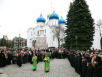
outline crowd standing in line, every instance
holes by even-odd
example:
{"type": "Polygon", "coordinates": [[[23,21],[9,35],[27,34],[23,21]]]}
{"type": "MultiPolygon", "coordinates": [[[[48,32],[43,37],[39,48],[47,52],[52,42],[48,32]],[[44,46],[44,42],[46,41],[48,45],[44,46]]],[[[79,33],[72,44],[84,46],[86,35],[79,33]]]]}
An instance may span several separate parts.
{"type": "Polygon", "coordinates": [[[60,51],[59,53],[58,49],[43,49],[41,50],[37,49],[39,50],[25,49],[16,49],[8,50],[10,49],[6,49],[4,50],[0,50],[0,67],[5,67],[6,65],[15,64],[16,64],[20,67],[23,65],[21,64],[25,64],[29,62],[29,63],[33,64],[33,70],[36,70],[37,67],[37,63],[42,62],[44,61],[45,63],[46,66],[50,61],[50,59],[59,58],[63,58],[61,57],[65,58],[64,54],[65,56],[65,49],[61,50],[60,51]],[[46,57],[48,59],[49,57],[49,61],[46,60],[46,57]]]}
{"type": "Polygon", "coordinates": [[[75,70],[79,75],[80,73],[80,77],[102,77],[102,50],[93,50],[89,51],[68,51],[68,58],[70,63],[73,68],[75,68],[75,70]]]}
{"type": "Polygon", "coordinates": [[[75,70],[79,75],[80,73],[80,77],[102,77],[102,50],[92,50],[88,51],[90,50],[86,51],[74,51],[62,48],[60,49],[53,49],[49,48],[49,49],[36,50],[28,49],[18,49],[8,50],[10,49],[4,50],[0,50],[0,67],[6,67],[4,66],[12,64],[16,64],[20,67],[23,65],[21,64],[25,64],[29,62],[29,63],[33,64],[33,71],[36,71],[37,67],[37,64],[44,61],[45,63],[45,69],[44,67],[45,72],[49,72],[50,70],[50,59],[52,59],[56,58],[60,59],[64,58],[62,59],[68,58],[69,61],[71,65],[75,70]]]}

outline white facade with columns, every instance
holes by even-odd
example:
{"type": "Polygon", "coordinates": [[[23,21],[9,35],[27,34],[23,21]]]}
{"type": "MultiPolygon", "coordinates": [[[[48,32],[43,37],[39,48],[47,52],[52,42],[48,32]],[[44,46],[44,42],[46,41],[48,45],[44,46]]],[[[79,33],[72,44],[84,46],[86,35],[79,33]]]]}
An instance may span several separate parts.
{"type": "MultiPolygon", "coordinates": [[[[66,26],[65,28],[66,24],[65,26],[66,21],[62,18],[62,15],[60,19],[59,18],[58,14],[54,13],[56,12],[54,10],[53,13],[48,15],[47,18],[47,22],[45,19],[42,15],[42,13],[38,19],[37,17],[37,26],[34,28],[29,28],[27,32],[27,47],[32,48],[39,49],[37,48],[41,49],[45,49],[50,47],[54,47],[57,48],[58,46],[58,41],[56,37],[54,36],[53,35],[52,29],[53,31],[52,26],[59,26],[59,24],[64,27],[65,30],[66,26]]],[[[97,49],[101,49],[100,42],[100,34],[99,27],[95,25],[95,31],[93,44],[91,48],[97,49]]],[[[65,42],[60,42],[60,44],[62,44],[65,42]]]]}
{"type": "MultiPolygon", "coordinates": [[[[55,12],[54,10],[53,13],[48,16],[47,17],[47,22],[45,19],[42,15],[42,13],[38,19],[37,17],[37,26],[34,28],[29,28],[27,32],[27,47],[32,48],[39,49],[37,48],[42,49],[46,49],[50,47],[53,47],[58,48],[58,41],[56,37],[54,36],[53,35],[52,29],[53,31],[52,26],[58,26],[59,24],[63,26],[65,29],[65,20],[62,18],[59,19],[59,17],[55,12]]],[[[61,42],[60,44],[62,44],[61,42]]]]}

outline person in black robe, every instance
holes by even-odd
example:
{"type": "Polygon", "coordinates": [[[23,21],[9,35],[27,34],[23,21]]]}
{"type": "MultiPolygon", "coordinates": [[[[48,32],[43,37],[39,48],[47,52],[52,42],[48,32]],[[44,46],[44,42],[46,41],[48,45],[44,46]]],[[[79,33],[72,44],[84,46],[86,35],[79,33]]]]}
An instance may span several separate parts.
{"type": "Polygon", "coordinates": [[[11,64],[12,56],[11,52],[9,51],[7,55],[8,55],[7,62],[8,66],[9,65],[11,64]]]}
{"type": "Polygon", "coordinates": [[[69,61],[70,52],[69,50],[67,54],[67,58],[69,61]]]}
{"type": "Polygon", "coordinates": [[[80,77],[86,77],[87,69],[87,56],[85,55],[84,54],[83,59],[81,66],[81,73],[80,77]]]}
{"type": "Polygon", "coordinates": [[[28,63],[29,57],[29,52],[27,50],[26,55],[26,63],[28,63]]]}
{"type": "Polygon", "coordinates": [[[1,63],[2,59],[1,56],[2,58],[1,54],[2,55],[0,50],[0,68],[2,65],[2,61],[1,63]]]}
{"type": "Polygon", "coordinates": [[[75,51],[71,51],[70,58],[69,56],[71,66],[74,67],[74,56],[73,52],[75,51]]]}
{"type": "Polygon", "coordinates": [[[5,55],[3,49],[0,54],[0,67],[5,67],[6,65],[6,60],[5,55]]]}
{"type": "Polygon", "coordinates": [[[32,59],[33,53],[32,55],[31,51],[29,51],[29,61],[32,65],[33,64],[32,59]]]}
{"type": "Polygon", "coordinates": [[[63,51],[63,59],[65,59],[66,55],[65,48],[63,51]]]}
{"type": "Polygon", "coordinates": [[[20,52],[18,55],[17,62],[17,64],[20,68],[22,65],[22,56],[20,52]]]}
{"type": "Polygon", "coordinates": [[[52,54],[54,60],[55,56],[55,49],[52,54]]]}
{"type": "Polygon", "coordinates": [[[75,68],[75,72],[77,68],[77,62],[78,64],[77,59],[77,54],[76,53],[72,54],[74,55],[73,60],[73,65],[74,63],[73,67],[75,68]]]}
{"type": "MultiPolygon", "coordinates": [[[[39,57],[38,52],[37,50],[35,53],[35,54],[37,57],[39,57]]],[[[39,63],[39,58],[38,58],[37,59],[37,63],[39,63]]]]}
{"type": "Polygon", "coordinates": [[[38,60],[37,58],[38,62],[39,62],[43,61],[41,60],[42,56],[39,50],[38,55],[38,60]]]}
{"type": "Polygon", "coordinates": [[[55,52],[55,58],[59,58],[60,57],[58,51],[58,49],[56,49],[55,52]]]}
{"type": "Polygon", "coordinates": [[[102,69],[101,58],[97,56],[95,60],[94,61],[94,65],[93,63],[94,67],[93,65],[94,68],[92,69],[92,73],[89,73],[93,76],[91,77],[102,77],[102,69]]]}
{"type": "Polygon", "coordinates": [[[87,70],[86,77],[94,77],[92,76],[93,70],[93,66],[91,62],[91,58],[89,56],[87,59],[87,70]]]}
{"type": "Polygon", "coordinates": [[[17,58],[16,53],[17,55],[16,51],[13,51],[12,59],[12,63],[15,64],[16,64],[17,58]]]}
{"type": "Polygon", "coordinates": [[[78,53],[77,52],[76,56],[75,60],[76,59],[74,64],[75,66],[75,71],[79,74],[81,74],[81,61],[82,63],[81,55],[82,54],[78,53]]]}
{"type": "Polygon", "coordinates": [[[27,63],[26,62],[26,56],[25,51],[22,58],[23,60],[23,64],[27,63]]]}

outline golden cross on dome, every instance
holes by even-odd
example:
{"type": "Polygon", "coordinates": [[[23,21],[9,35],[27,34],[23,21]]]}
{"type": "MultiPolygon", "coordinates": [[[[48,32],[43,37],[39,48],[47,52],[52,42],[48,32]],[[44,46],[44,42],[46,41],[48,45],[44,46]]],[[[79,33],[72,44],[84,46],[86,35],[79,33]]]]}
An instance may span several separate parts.
{"type": "Polygon", "coordinates": [[[41,15],[42,13],[42,7],[41,9],[41,15]]]}
{"type": "Polygon", "coordinates": [[[21,35],[19,30],[19,32],[19,38],[21,35]]]}
{"type": "Polygon", "coordinates": [[[7,37],[7,34],[4,36],[7,37]]]}
{"type": "Polygon", "coordinates": [[[61,12],[61,17],[62,15],[62,10],[61,12]]]}
{"type": "Polygon", "coordinates": [[[54,4],[55,3],[51,2],[51,11],[54,10],[54,4]]]}

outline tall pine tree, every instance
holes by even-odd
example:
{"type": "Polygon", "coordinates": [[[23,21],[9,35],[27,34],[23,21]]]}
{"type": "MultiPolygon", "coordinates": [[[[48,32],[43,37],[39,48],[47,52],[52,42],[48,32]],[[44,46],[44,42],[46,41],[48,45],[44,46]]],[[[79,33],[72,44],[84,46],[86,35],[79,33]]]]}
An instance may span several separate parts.
{"type": "Polygon", "coordinates": [[[65,32],[66,33],[65,42],[65,47],[68,48],[81,50],[85,50],[89,49],[92,45],[93,44],[94,28],[94,21],[92,17],[87,4],[85,0],[75,0],[74,2],[70,4],[70,8],[68,13],[67,16],[67,21],[66,26],[67,24],[66,28],[67,28],[65,32]]]}

